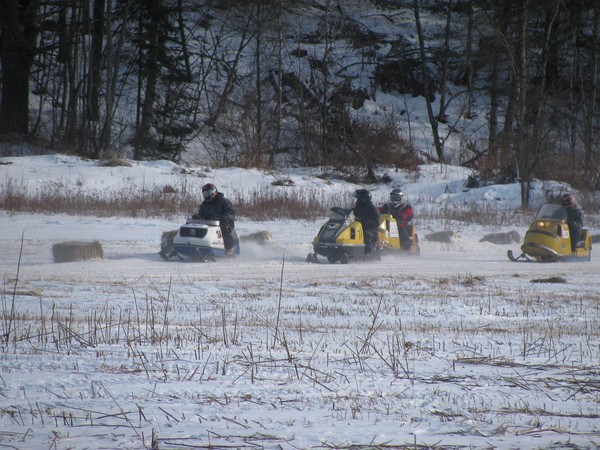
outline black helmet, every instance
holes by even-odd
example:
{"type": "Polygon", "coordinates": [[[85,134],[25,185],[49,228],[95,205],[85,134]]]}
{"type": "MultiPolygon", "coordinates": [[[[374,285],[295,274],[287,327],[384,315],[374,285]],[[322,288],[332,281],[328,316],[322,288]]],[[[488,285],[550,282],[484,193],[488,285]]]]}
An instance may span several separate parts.
{"type": "Polygon", "coordinates": [[[370,192],[366,189],[358,189],[351,195],[356,198],[358,199],[356,200],[370,200],[371,196],[370,192]]]}
{"type": "Polygon", "coordinates": [[[405,194],[398,188],[394,188],[390,193],[390,201],[397,204],[401,205],[405,203],[405,194]]]}
{"type": "Polygon", "coordinates": [[[212,183],[206,183],[202,188],[202,193],[204,200],[209,202],[217,198],[218,192],[216,186],[212,183]]]}
{"type": "Polygon", "coordinates": [[[562,206],[566,208],[571,208],[575,206],[576,206],[576,201],[574,196],[570,193],[566,193],[561,196],[561,197],[560,201],[562,206]]]}

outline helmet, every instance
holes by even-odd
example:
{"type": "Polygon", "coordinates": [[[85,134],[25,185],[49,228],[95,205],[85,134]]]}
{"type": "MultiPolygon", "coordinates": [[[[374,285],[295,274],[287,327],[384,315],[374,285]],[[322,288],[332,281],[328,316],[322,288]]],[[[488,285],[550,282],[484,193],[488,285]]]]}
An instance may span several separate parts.
{"type": "Polygon", "coordinates": [[[366,189],[358,189],[351,195],[356,198],[358,199],[356,200],[370,200],[371,196],[370,192],[366,189]]]}
{"type": "Polygon", "coordinates": [[[209,202],[217,198],[218,193],[217,189],[215,185],[211,183],[206,183],[202,188],[202,193],[204,200],[209,202]]]}
{"type": "Polygon", "coordinates": [[[390,193],[390,201],[394,203],[397,203],[401,205],[404,204],[405,200],[405,195],[400,189],[396,188],[397,189],[393,189],[390,193]]]}
{"type": "Polygon", "coordinates": [[[571,208],[575,206],[576,206],[576,201],[573,195],[569,193],[566,193],[561,196],[560,201],[562,206],[566,208],[571,208]]]}

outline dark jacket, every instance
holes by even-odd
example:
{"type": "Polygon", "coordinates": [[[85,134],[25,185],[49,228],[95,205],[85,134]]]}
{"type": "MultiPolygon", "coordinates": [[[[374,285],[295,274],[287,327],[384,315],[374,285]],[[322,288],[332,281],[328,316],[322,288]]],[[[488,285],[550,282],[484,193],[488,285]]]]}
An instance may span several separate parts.
{"type": "Polygon", "coordinates": [[[199,207],[198,213],[193,216],[192,218],[208,220],[219,220],[222,225],[226,225],[233,229],[235,225],[235,211],[232,202],[225,197],[223,193],[218,192],[216,199],[209,201],[203,201],[199,207]]]}
{"type": "Polygon", "coordinates": [[[567,222],[570,226],[574,226],[578,229],[582,228],[583,224],[582,211],[578,206],[574,206],[566,209],[567,213],[567,222]]]}
{"type": "Polygon", "coordinates": [[[377,208],[370,199],[366,198],[358,198],[355,206],[353,209],[354,215],[357,221],[361,222],[365,230],[377,230],[379,226],[380,220],[380,214],[377,208]]]}

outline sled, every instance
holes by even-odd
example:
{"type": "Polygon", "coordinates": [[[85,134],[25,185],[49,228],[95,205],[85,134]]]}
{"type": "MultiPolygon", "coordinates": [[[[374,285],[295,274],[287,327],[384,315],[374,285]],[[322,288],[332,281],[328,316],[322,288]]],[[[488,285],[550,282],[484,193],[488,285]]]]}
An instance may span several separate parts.
{"type": "Polygon", "coordinates": [[[567,261],[590,261],[592,247],[591,236],[588,229],[581,229],[574,252],[572,249],[570,233],[567,221],[567,210],[560,205],[552,204],[544,204],[540,209],[535,220],[530,226],[524,237],[520,255],[515,256],[511,250],[507,250],[507,257],[513,262],[544,262],[567,261]]]}
{"type": "Polygon", "coordinates": [[[175,231],[163,233],[159,255],[166,261],[180,261],[187,260],[199,262],[215,261],[218,258],[229,256],[236,256],[240,254],[239,240],[234,229],[233,234],[235,242],[232,250],[229,255],[225,249],[219,221],[212,221],[188,218],[185,224],[175,231]]]}

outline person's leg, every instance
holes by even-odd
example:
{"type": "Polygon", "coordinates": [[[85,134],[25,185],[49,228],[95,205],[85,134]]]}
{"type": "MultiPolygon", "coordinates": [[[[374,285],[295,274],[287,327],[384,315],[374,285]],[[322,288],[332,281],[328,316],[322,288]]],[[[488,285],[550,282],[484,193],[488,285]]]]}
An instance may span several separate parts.
{"type": "Polygon", "coordinates": [[[408,241],[408,237],[407,232],[405,228],[400,228],[399,231],[400,247],[405,250],[407,249],[408,241]]]}
{"type": "Polygon", "coordinates": [[[404,227],[399,227],[398,232],[399,230],[399,236],[401,249],[408,250],[412,247],[412,228],[411,226],[408,226],[404,227]]]}
{"type": "Polygon", "coordinates": [[[369,231],[365,230],[364,235],[364,254],[367,255],[371,253],[371,236],[369,231]]]}
{"type": "Polygon", "coordinates": [[[221,225],[221,230],[223,238],[224,244],[225,249],[227,253],[232,250],[235,243],[235,241],[232,234],[231,228],[227,225],[221,225]]]}
{"type": "Polygon", "coordinates": [[[576,249],[577,244],[579,240],[579,227],[575,225],[570,225],[569,227],[572,251],[574,252],[576,249]]]}
{"type": "Polygon", "coordinates": [[[373,231],[374,230],[365,230],[364,235],[365,245],[364,252],[366,255],[371,254],[375,247],[377,243],[377,230],[373,231]]]}

